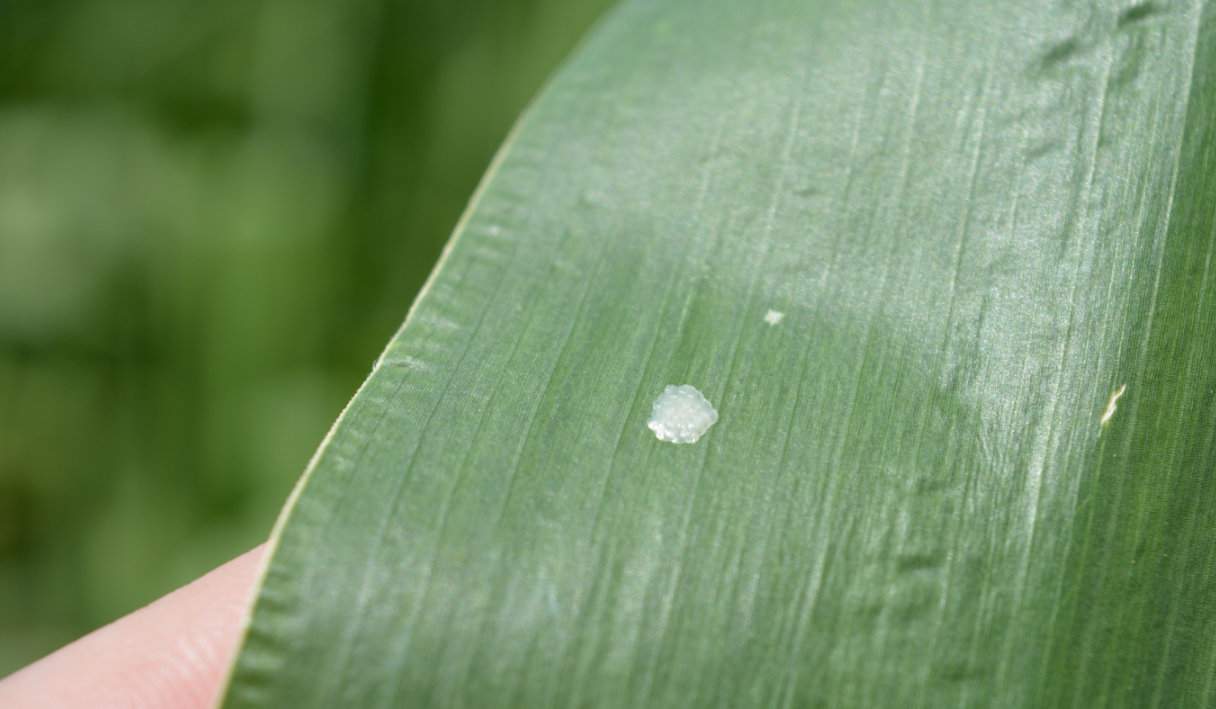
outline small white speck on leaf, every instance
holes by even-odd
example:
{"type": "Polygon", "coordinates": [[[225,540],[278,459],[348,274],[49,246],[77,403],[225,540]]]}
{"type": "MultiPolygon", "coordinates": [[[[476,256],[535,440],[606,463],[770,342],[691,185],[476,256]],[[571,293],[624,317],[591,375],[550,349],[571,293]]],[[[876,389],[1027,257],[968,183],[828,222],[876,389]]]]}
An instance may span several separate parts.
{"type": "Polygon", "coordinates": [[[1100,425],[1105,426],[1111,419],[1117,410],[1117,402],[1124,394],[1128,385],[1125,383],[1113,392],[1100,419],[1100,425]]]}
{"type": "Polygon", "coordinates": [[[660,441],[680,444],[697,442],[718,419],[718,414],[710,402],[692,385],[668,385],[652,404],[652,413],[647,425],[660,441]]]}
{"type": "Polygon", "coordinates": [[[766,313],[764,317],[765,322],[772,326],[779,324],[785,316],[783,312],[775,310],[769,309],[766,313]]]}

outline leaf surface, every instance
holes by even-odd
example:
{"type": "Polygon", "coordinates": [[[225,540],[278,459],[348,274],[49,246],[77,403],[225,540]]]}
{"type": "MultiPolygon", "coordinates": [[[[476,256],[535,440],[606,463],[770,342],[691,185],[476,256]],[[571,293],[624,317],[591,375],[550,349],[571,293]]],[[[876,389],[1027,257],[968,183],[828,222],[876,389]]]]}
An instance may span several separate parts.
{"type": "Polygon", "coordinates": [[[228,691],[227,707],[444,706],[1198,707],[1216,704],[1216,295],[1216,9],[1206,2],[998,2],[633,0],[605,19],[526,114],[496,159],[424,292],[309,467],[275,532],[275,548],[228,691]],[[646,428],[652,401],[670,384],[693,384],[718,409],[719,421],[694,445],[662,443],[646,428]]]}

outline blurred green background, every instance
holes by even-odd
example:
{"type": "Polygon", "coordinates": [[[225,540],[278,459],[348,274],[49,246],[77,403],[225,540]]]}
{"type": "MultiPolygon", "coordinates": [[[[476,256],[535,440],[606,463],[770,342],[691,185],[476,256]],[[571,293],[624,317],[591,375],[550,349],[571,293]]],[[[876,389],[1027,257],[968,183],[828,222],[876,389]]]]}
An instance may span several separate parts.
{"type": "Polygon", "coordinates": [[[517,114],[610,0],[5,0],[0,3],[0,676],[181,584],[261,541],[314,448],[403,318],[494,151],[517,114]]]}

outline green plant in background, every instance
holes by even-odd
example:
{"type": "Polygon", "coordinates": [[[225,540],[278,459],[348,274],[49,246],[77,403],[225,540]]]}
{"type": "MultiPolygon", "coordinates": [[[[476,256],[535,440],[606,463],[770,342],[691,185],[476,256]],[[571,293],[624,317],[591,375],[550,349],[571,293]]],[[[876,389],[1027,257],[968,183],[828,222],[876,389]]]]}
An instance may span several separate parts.
{"type": "Polygon", "coordinates": [[[274,514],[325,428],[372,362],[432,264],[484,166],[523,102],[604,4],[603,0],[532,0],[451,2],[406,0],[222,0],[204,3],[175,0],[20,0],[0,4],[0,675],[141,604],[264,539],[274,514]]]}
{"type": "Polygon", "coordinates": [[[275,533],[275,548],[228,692],[226,706],[795,706],[1204,707],[1216,704],[1216,273],[1216,7],[1207,2],[849,2],[632,0],[613,13],[550,84],[499,153],[424,294],[310,464],[275,533]],[[697,443],[663,443],[646,428],[653,400],[670,384],[693,384],[718,411],[718,420],[697,443]]]}

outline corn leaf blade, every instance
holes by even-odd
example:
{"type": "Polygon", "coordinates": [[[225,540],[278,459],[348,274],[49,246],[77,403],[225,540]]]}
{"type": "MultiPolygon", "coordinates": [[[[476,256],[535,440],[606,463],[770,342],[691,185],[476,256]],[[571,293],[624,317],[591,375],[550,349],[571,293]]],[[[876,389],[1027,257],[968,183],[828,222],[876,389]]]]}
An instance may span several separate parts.
{"type": "Polygon", "coordinates": [[[626,2],[601,24],[524,117],[492,167],[424,294],[318,452],[275,532],[275,548],[225,700],[229,707],[432,706],[1211,706],[1216,700],[1216,295],[1211,282],[1216,213],[1216,13],[1208,2],[753,2],[626,2]],[[689,383],[706,394],[721,418],[693,445],[661,443],[646,427],[652,401],[666,385],[689,383]]]}

